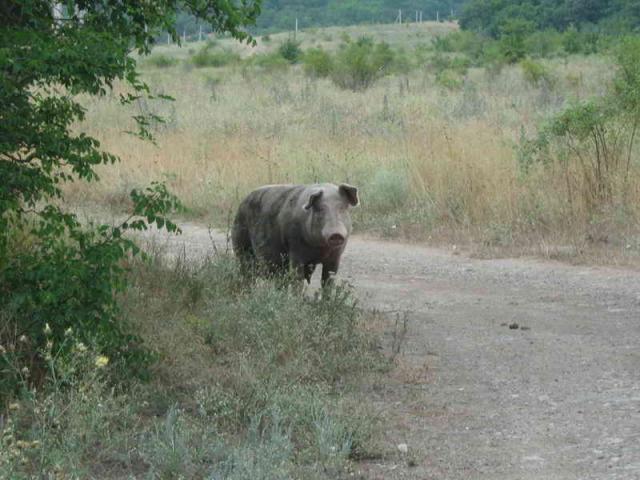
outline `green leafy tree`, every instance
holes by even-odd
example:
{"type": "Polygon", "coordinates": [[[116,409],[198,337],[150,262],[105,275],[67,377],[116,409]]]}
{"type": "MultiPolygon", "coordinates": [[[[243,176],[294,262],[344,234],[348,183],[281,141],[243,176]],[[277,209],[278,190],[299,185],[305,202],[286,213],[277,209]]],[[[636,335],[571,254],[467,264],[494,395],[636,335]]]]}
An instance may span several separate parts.
{"type": "Polygon", "coordinates": [[[500,49],[505,60],[510,63],[514,63],[524,58],[527,52],[525,42],[528,35],[533,32],[535,27],[532,22],[519,18],[515,18],[504,23],[501,28],[500,45],[500,49]]]}
{"type": "Polygon", "coordinates": [[[537,30],[551,28],[562,31],[573,25],[577,27],[599,25],[599,28],[617,34],[623,29],[631,31],[640,27],[640,7],[636,0],[480,0],[469,0],[464,3],[460,17],[461,28],[484,33],[496,38],[500,37],[501,29],[507,21],[516,19],[529,21],[536,25],[537,30]]]}
{"type": "MultiPolygon", "coordinates": [[[[69,0],[61,4],[46,0],[4,0],[0,5],[0,343],[17,345],[16,337],[28,338],[28,353],[37,352],[45,340],[44,330],[47,323],[54,337],[71,328],[79,338],[92,342],[109,356],[123,358],[131,354],[135,339],[126,335],[119,319],[115,294],[125,287],[123,260],[139,251],[134,243],[124,237],[124,231],[146,229],[149,224],[175,232],[178,228],[164,216],[179,203],[162,184],[154,184],[146,190],[131,192],[132,216],[119,226],[82,225],[74,214],[64,209],[63,184],[77,181],[97,182],[96,166],[120,161],[117,157],[101,150],[99,142],[76,127],[86,116],[78,95],[105,96],[116,82],[125,83],[128,92],[119,96],[123,105],[151,92],[137,74],[135,59],[129,53],[149,54],[155,34],[167,30],[178,40],[173,23],[178,6],[211,25],[216,31],[229,33],[237,39],[250,41],[242,26],[254,23],[259,11],[259,0],[244,0],[240,3],[217,0],[161,0],[150,2],[127,0],[69,0]]],[[[148,126],[156,119],[137,115],[135,133],[143,138],[152,138],[148,126]]],[[[10,381],[9,374],[0,371],[0,382],[10,381]]],[[[0,358],[0,369],[6,367],[0,358]]]]}

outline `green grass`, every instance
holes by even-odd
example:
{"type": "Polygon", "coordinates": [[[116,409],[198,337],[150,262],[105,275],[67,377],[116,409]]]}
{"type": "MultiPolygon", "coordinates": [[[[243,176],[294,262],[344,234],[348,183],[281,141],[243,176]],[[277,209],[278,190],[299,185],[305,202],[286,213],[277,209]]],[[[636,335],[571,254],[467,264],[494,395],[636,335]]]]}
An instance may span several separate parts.
{"type": "MultiPolygon", "coordinates": [[[[387,368],[388,362],[379,353],[375,339],[364,330],[368,315],[358,308],[348,286],[339,286],[323,296],[300,296],[279,282],[262,280],[246,283],[233,258],[223,253],[194,266],[179,260],[169,267],[156,256],[149,262],[132,265],[132,286],[121,299],[126,318],[156,356],[148,383],[122,378],[116,366],[102,366],[90,346],[76,345],[69,355],[58,355],[58,345],[50,345],[49,363],[58,372],[34,389],[26,376],[22,393],[7,404],[0,429],[0,478],[20,479],[42,474],[57,478],[222,478],[235,479],[336,478],[347,474],[353,459],[375,453],[376,421],[372,409],[358,392],[363,379],[387,368]]],[[[71,332],[65,341],[74,342],[71,332]]]]}

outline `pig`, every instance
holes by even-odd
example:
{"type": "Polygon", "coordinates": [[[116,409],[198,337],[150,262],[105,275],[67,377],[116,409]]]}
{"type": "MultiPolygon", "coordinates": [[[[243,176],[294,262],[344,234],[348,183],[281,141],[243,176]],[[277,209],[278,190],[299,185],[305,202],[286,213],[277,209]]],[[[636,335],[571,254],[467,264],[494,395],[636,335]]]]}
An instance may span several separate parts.
{"type": "Polygon", "coordinates": [[[322,287],[327,286],[338,270],[341,257],[352,229],[350,209],[359,204],[358,191],[356,187],[346,184],[337,185],[325,183],[309,185],[268,185],[251,192],[240,204],[232,229],[232,243],[235,254],[244,267],[258,263],[265,266],[270,273],[286,272],[290,268],[300,280],[305,280],[309,283],[316,266],[322,263],[322,287]]]}

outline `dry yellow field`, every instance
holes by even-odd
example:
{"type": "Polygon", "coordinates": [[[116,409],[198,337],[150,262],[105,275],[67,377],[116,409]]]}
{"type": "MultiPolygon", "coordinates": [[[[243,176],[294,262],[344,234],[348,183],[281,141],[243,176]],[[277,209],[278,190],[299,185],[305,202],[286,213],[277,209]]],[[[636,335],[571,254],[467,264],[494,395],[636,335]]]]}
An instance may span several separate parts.
{"type": "MultiPolygon", "coordinates": [[[[88,118],[84,128],[101,140],[103,147],[123,158],[121,164],[102,168],[100,184],[72,186],[69,198],[78,203],[96,203],[117,208],[126,205],[129,189],[164,179],[194,215],[219,224],[227,220],[241,197],[250,189],[266,183],[293,182],[347,181],[361,187],[362,207],[356,215],[356,228],[387,236],[404,236],[418,240],[447,241],[493,248],[513,248],[553,256],[563,251],[576,256],[600,242],[610,245],[625,258],[639,255],[638,221],[640,209],[639,164],[632,165],[630,187],[607,208],[595,213],[579,193],[585,181],[581,172],[570,164],[534,165],[525,173],[521,167],[521,139],[534,137],[542,124],[573,100],[597,96],[604,92],[613,75],[611,60],[601,56],[575,57],[543,61],[555,80],[551,87],[527,81],[519,64],[498,70],[471,68],[458,89],[439,85],[428,65],[417,67],[407,74],[385,76],[363,93],[339,89],[330,80],[308,78],[300,65],[271,72],[245,64],[219,68],[194,68],[187,59],[201,44],[158,46],[158,53],[182,60],[176,65],[161,69],[142,62],[144,77],[156,92],[172,95],[176,101],[145,100],[124,109],[118,105],[117,94],[87,103],[88,118]],[[146,143],[122,132],[132,127],[131,114],[154,113],[165,116],[168,122],[155,128],[157,144],[146,143]]],[[[366,33],[405,50],[410,58],[416,46],[428,46],[432,38],[456,27],[444,24],[338,28],[300,33],[303,48],[318,45],[334,49],[341,39],[366,33]]],[[[231,40],[220,40],[220,48],[236,48],[245,56],[276,49],[285,33],[255,47],[231,46],[231,40]]]]}

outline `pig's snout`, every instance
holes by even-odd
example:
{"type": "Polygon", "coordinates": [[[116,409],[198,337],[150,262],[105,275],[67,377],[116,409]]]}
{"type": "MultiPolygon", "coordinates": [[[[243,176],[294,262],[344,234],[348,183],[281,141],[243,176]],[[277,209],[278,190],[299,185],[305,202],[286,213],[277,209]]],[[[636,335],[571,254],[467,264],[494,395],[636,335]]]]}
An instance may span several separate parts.
{"type": "Polygon", "coordinates": [[[345,238],[342,234],[338,233],[334,233],[329,236],[328,240],[328,244],[332,247],[338,247],[342,246],[345,242],[345,238]]]}

